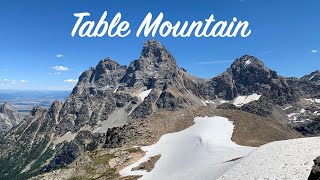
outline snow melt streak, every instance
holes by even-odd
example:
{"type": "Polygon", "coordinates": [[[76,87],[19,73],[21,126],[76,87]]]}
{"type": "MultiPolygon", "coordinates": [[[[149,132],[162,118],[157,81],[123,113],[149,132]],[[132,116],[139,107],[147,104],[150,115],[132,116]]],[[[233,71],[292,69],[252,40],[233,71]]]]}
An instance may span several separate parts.
{"type": "Polygon", "coordinates": [[[180,179],[195,179],[199,180],[204,179],[214,179],[218,177],[231,167],[236,162],[225,162],[236,158],[243,157],[256,148],[246,147],[238,145],[231,141],[234,126],[228,119],[221,117],[196,117],[194,125],[182,131],[164,135],[160,139],[156,144],[142,148],[142,150],[146,151],[146,155],[137,162],[120,171],[120,175],[124,176],[135,175],[142,175],[142,179],[150,179],[154,180],[161,179],[171,180],[180,179]],[[161,158],[156,162],[155,167],[151,172],[142,171],[131,171],[131,169],[146,161],[150,159],[148,158],[161,154],[161,158]]]}

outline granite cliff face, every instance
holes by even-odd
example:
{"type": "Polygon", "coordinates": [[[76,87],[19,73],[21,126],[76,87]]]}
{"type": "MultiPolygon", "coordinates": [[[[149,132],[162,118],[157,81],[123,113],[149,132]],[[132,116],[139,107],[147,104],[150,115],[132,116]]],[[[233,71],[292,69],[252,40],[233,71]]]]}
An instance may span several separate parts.
{"type": "Polygon", "coordinates": [[[287,78],[279,76],[275,71],[271,70],[255,57],[246,55],[239,58],[223,73],[216,77],[209,79],[201,79],[188,74],[185,69],[179,68],[173,56],[165,47],[155,40],[149,40],[144,45],[140,57],[130,63],[127,68],[108,58],[101,60],[96,67],[92,67],[81,74],[77,84],[65,102],[55,101],[49,109],[44,109],[36,106],[25,119],[19,124],[18,116],[8,108],[4,111],[0,107],[0,112],[6,112],[10,122],[16,127],[9,131],[0,142],[0,179],[27,178],[65,166],[73,162],[84,152],[99,149],[112,148],[124,146],[133,137],[146,138],[152,136],[152,131],[157,133],[158,129],[154,130],[146,129],[142,134],[136,131],[137,127],[144,126],[143,122],[156,113],[163,112],[174,112],[182,110],[191,111],[201,106],[219,107],[223,109],[236,109],[264,116],[272,115],[275,107],[298,102],[303,98],[316,94],[320,88],[312,78],[287,78]],[[253,94],[258,97],[240,105],[234,105],[239,97],[244,99],[253,94]]]}

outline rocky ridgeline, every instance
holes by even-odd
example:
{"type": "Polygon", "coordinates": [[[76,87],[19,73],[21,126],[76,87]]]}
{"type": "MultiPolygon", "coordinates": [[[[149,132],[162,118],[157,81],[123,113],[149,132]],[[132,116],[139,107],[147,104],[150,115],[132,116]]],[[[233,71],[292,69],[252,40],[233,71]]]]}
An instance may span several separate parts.
{"type": "Polygon", "coordinates": [[[320,71],[318,70],[313,72],[312,73],[301,78],[302,80],[309,81],[314,82],[312,83],[320,84],[320,71]]]}
{"type": "MultiPolygon", "coordinates": [[[[136,119],[145,118],[160,110],[172,111],[182,109],[193,109],[199,106],[208,105],[203,101],[224,100],[231,100],[241,95],[248,95],[255,93],[262,95],[260,99],[237,108],[231,105],[221,105],[222,108],[231,109],[236,108],[256,114],[266,116],[271,114],[274,106],[298,101],[302,97],[306,97],[319,92],[318,83],[307,79],[287,78],[279,76],[276,72],[271,70],[255,57],[246,55],[236,60],[227,71],[218,76],[208,80],[195,77],[188,74],[185,69],[179,68],[173,56],[165,47],[155,40],[149,40],[144,45],[139,59],[132,61],[129,66],[123,66],[108,58],[99,62],[97,66],[82,73],[77,84],[65,102],[61,103],[56,100],[49,109],[34,107],[29,116],[21,123],[8,132],[0,142],[1,157],[0,162],[0,179],[26,178],[66,166],[72,162],[81,154],[86,151],[95,149],[120,147],[130,141],[130,137],[145,136],[148,132],[141,134],[135,133],[135,127],[141,125],[134,123],[136,119]]],[[[14,116],[7,116],[18,124],[14,116]]]]}

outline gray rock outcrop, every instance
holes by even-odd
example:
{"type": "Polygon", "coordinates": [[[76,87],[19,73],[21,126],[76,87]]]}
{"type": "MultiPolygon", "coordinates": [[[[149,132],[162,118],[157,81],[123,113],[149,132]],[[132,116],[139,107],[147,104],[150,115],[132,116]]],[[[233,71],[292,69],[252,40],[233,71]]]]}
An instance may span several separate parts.
{"type": "Polygon", "coordinates": [[[22,119],[17,111],[8,103],[3,103],[5,104],[0,105],[0,134],[3,134],[7,132],[13,127],[17,126],[21,121],[22,119]]]}

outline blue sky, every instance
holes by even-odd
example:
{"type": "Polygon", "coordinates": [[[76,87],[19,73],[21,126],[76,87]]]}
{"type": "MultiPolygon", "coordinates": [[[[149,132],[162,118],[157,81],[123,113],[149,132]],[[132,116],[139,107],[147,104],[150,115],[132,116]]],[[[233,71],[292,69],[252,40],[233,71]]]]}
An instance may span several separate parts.
{"type": "Polygon", "coordinates": [[[191,74],[205,78],[212,77],[224,71],[228,68],[234,59],[245,54],[250,54],[262,59],[267,66],[285,76],[293,76],[300,77],[320,68],[320,10],[320,0],[314,0],[303,1],[299,0],[270,0],[266,1],[250,0],[207,0],[199,1],[145,0],[115,0],[111,1],[95,0],[45,0],[34,0],[24,1],[24,0],[0,1],[0,89],[20,89],[61,90],[70,89],[75,85],[75,81],[81,72],[96,64],[105,57],[109,57],[126,66],[133,60],[138,58],[144,42],[150,38],[142,37],[137,38],[134,33],[149,11],[155,16],[162,12],[164,13],[164,19],[172,22],[183,21],[203,20],[214,14],[216,20],[225,20],[230,22],[233,17],[249,21],[252,32],[248,38],[191,38],[156,37],[175,57],[179,66],[184,67],[191,74]],[[70,33],[77,19],[73,15],[73,13],[84,12],[90,12],[92,20],[98,21],[104,11],[108,11],[107,21],[110,21],[117,12],[121,12],[123,20],[129,21],[133,32],[128,36],[124,38],[117,37],[113,38],[106,36],[99,38],[89,38],[71,37],[70,33]]]}

